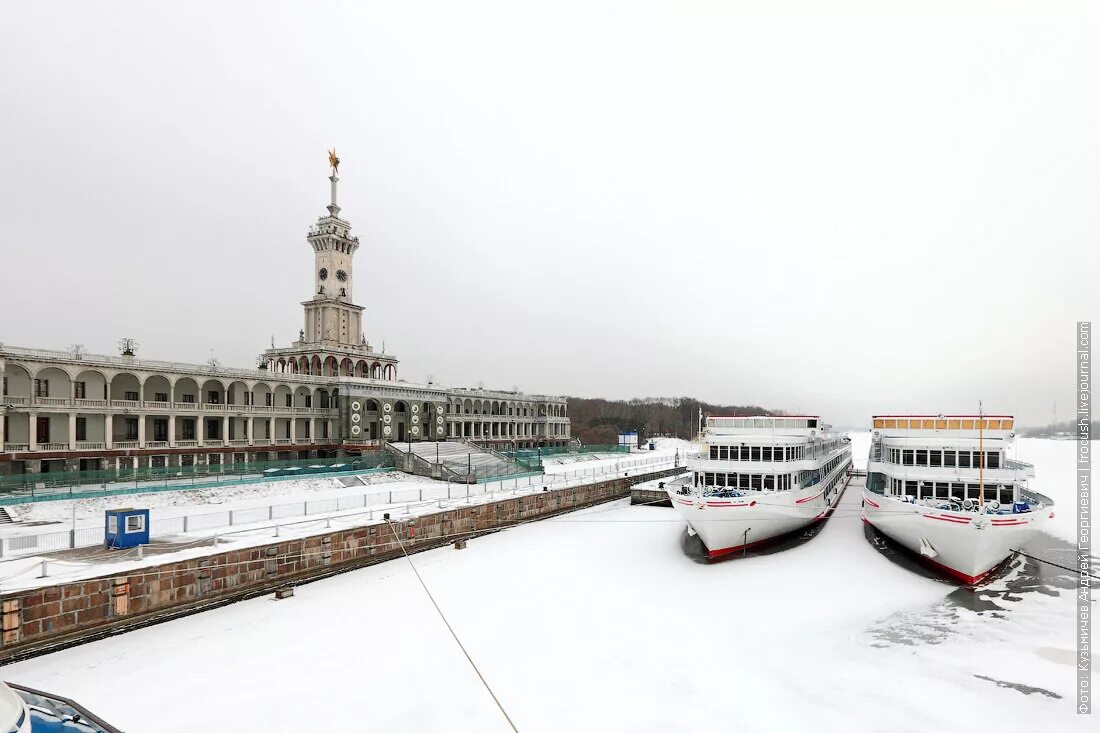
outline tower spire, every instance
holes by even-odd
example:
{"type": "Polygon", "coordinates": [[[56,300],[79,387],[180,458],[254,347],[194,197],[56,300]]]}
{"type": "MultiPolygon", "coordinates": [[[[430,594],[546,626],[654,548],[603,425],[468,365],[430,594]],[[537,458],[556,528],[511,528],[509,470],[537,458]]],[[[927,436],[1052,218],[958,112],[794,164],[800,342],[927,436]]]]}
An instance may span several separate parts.
{"type": "Polygon", "coordinates": [[[329,178],[331,185],[331,202],[327,208],[331,217],[338,217],[340,210],[337,201],[337,184],[339,180],[338,175],[338,169],[340,164],[340,160],[336,153],[335,148],[328,150],[329,165],[332,170],[332,174],[329,178]]]}

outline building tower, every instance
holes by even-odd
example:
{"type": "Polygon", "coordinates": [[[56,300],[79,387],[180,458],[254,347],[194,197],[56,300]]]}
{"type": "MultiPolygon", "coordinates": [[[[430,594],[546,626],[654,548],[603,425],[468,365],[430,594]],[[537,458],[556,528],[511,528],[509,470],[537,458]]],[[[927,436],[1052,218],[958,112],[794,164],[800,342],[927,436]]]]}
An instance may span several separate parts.
{"type": "Polygon", "coordinates": [[[305,309],[304,340],[309,343],[344,346],[360,345],[362,341],[362,307],[353,303],[353,257],[359,246],[358,237],[351,235],[351,223],[339,217],[340,209],[337,203],[338,177],[335,170],[329,179],[331,186],[331,203],[327,206],[328,216],[322,216],[308,232],[307,241],[315,252],[314,281],[314,297],[302,303],[305,309]]]}
{"type": "Polygon", "coordinates": [[[353,302],[353,258],[359,247],[359,238],[353,235],[350,222],[340,217],[341,208],[338,204],[339,160],[334,151],[330,151],[330,201],[326,211],[308,231],[306,239],[314,254],[312,298],[301,303],[304,309],[304,325],[297,340],[288,348],[271,348],[264,353],[265,367],[278,371],[333,376],[396,380],[398,360],[394,357],[376,353],[366,339],[363,327],[363,307],[353,302]]]}

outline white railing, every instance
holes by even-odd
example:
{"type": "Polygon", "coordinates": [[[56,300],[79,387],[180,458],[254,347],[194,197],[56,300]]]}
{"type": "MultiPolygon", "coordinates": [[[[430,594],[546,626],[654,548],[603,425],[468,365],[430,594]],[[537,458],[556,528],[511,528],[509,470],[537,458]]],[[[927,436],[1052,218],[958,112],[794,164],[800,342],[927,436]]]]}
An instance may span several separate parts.
{"type": "Polygon", "coordinates": [[[69,398],[65,397],[34,397],[34,405],[51,406],[64,406],[69,404],[69,398]]]}
{"type": "Polygon", "coordinates": [[[220,439],[207,439],[203,442],[205,447],[220,447],[224,445],[224,441],[220,439]]]}
{"type": "Polygon", "coordinates": [[[194,439],[186,439],[184,440],[175,440],[175,447],[198,447],[198,441],[194,439]]]}
{"type": "Polygon", "coordinates": [[[3,445],[3,450],[7,452],[22,452],[29,451],[29,443],[21,443],[5,442],[3,445]]]}
{"type": "Polygon", "coordinates": [[[279,438],[275,440],[275,445],[293,445],[291,438],[279,438]]]}
{"type": "Polygon", "coordinates": [[[41,443],[37,445],[39,451],[61,451],[69,449],[69,443],[41,443]]]}
{"type": "Polygon", "coordinates": [[[77,407],[106,407],[109,402],[105,399],[94,399],[78,398],[74,400],[77,407]]]}
{"type": "MultiPolygon", "coordinates": [[[[635,475],[638,468],[647,467],[643,474],[673,468],[674,458],[667,456],[636,459],[622,459],[617,466],[606,466],[573,472],[520,477],[509,477],[476,484],[428,482],[413,487],[397,484],[395,488],[329,498],[278,503],[219,511],[151,519],[150,538],[217,531],[215,539],[224,541],[237,532],[253,538],[259,532],[272,532],[278,537],[281,528],[294,526],[299,518],[321,515],[316,521],[331,526],[344,526],[357,521],[380,519],[385,512],[411,517],[422,512],[469,504],[476,498],[479,502],[565,489],[598,482],[613,477],[635,475]]],[[[0,557],[7,558],[104,544],[104,529],[101,525],[70,530],[0,537],[0,557]]]]}
{"type": "Polygon", "coordinates": [[[247,439],[232,439],[228,442],[230,446],[247,446],[249,443],[247,439]]]}
{"type": "Polygon", "coordinates": [[[223,411],[226,409],[226,405],[221,403],[203,403],[202,410],[207,411],[223,411]]]}
{"type": "Polygon", "coordinates": [[[0,403],[15,405],[25,405],[29,403],[30,398],[26,396],[3,395],[5,396],[0,397],[0,403]]]}
{"type": "Polygon", "coordinates": [[[253,441],[253,445],[258,446],[266,446],[271,442],[267,439],[256,439],[253,441]]]}
{"type": "Polygon", "coordinates": [[[200,409],[199,405],[198,403],[180,402],[173,402],[173,406],[176,411],[196,411],[200,409]]]}
{"type": "Polygon", "coordinates": [[[113,399],[110,401],[111,407],[129,409],[136,409],[141,407],[141,402],[138,400],[117,400],[113,399]]]}
{"type": "Polygon", "coordinates": [[[102,450],[106,448],[106,442],[84,441],[77,441],[76,446],[76,450],[102,450]]]}
{"type": "Polygon", "coordinates": [[[172,408],[172,403],[168,402],[156,401],[144,401],[143,404],[145,408],[152,409],[161,409],[166,410],[172,408]]]}
{"type": "Polygon", "coordinates": [[[139,446],[139,442],[135,440],[126,440],[122,441],[114,441],[114,447],[119,449],[138,448],[139,446]]]}
{"type": "Polygon", "coordinates": [[[146,448],[165,448],[169,447],[169,441],[146,441],[146,448]]]}

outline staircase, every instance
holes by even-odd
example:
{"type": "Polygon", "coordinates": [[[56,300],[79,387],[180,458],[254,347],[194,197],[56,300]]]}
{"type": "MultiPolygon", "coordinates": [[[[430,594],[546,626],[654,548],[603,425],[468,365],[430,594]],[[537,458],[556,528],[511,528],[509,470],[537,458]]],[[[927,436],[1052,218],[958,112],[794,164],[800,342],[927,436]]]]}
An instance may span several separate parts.
{"type": "Polygon", "coordinates": [[[447,442],[388,443],[385,448],[394,454],[397,468],[404,472],[458,483],[475,483],[480,479],[530,472],[528,468],[520,465],[497,452],[464,442],[447,442]]]}
{"type": "Polygon", "coordinates": [[[15,522],[12,518],[8,513],[4,507],[0,507],[0,524],[12,524],[15,522]]]}

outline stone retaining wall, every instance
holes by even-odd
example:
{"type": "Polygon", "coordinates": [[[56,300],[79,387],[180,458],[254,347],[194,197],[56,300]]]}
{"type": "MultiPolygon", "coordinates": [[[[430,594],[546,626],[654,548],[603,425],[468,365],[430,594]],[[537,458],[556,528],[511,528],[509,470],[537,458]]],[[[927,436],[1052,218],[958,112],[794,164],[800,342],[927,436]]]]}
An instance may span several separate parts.
{"type": "Polygon", "coordinates": [[[515,524],[628,496],[632,484],[680,473],[682,468],[656,472],[490,502],[449,508],[430,514],[282,541],[137,569],[124,573],[0,595],[3,634],[0,638],[0,664],[126,628],[261,594],[281,585],[306,582],[338,572],[402,556],[401,543],[409,553],[447,544],[459,538],[504,529],[515,524]]]}

